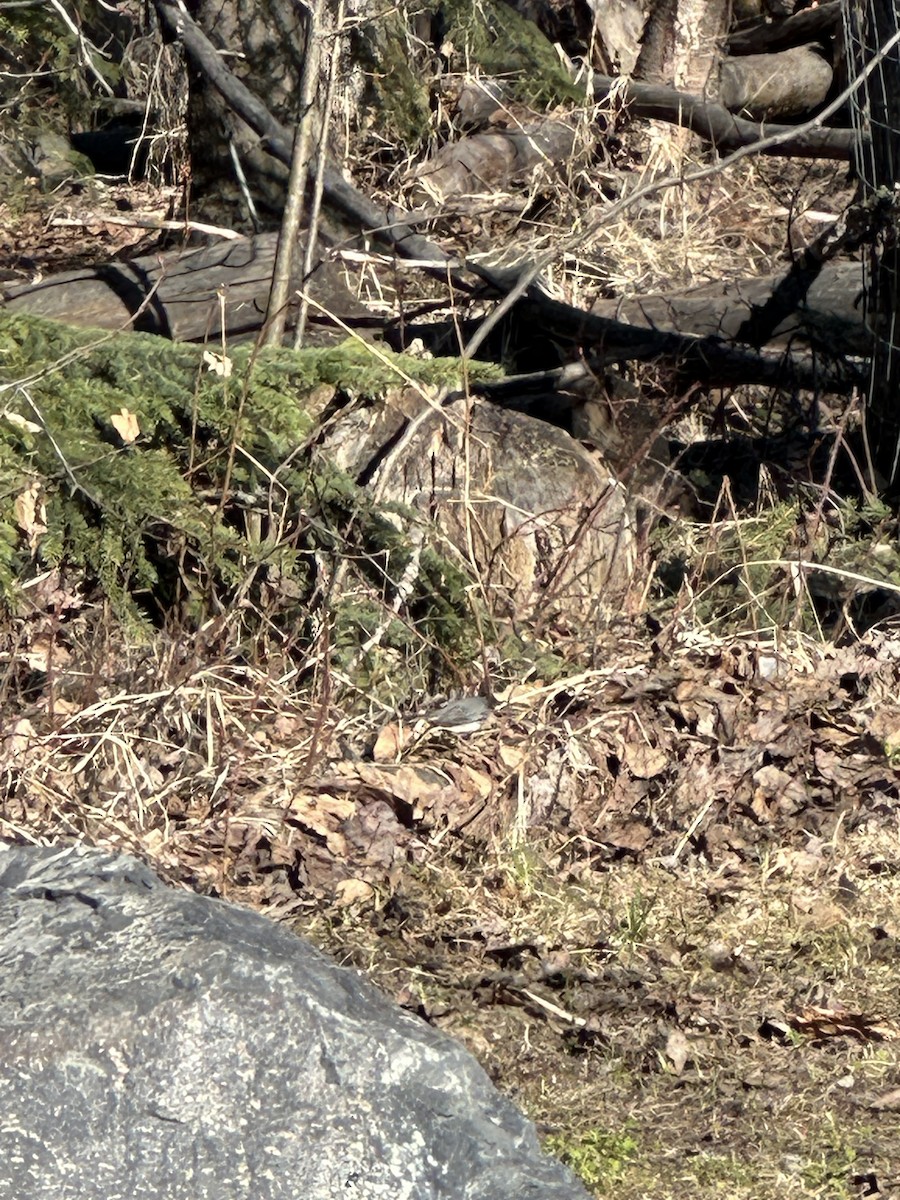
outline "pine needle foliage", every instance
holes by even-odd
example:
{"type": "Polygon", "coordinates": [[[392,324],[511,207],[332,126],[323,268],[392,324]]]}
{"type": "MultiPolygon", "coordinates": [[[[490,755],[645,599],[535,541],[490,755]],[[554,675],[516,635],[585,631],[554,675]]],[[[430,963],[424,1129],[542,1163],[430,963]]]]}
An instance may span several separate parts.
{"type": "MultiPolygon", "coordinates": [[[[410,368],[386,356],[374,357],[356,344],[300,352],[235,348],[226,357],[147,335],[101,333],[74,329],[30,317],[0,316],[0,595],[13,607],[19,583],[50,567],[62,568],[105,597],[119,616],[154,625],[173,616],[193,627],[239,602],[272,626],[301,631],[309,618],[310,598],[342,557],[350,562],[354,611],[380,618],[413,554],[400,522],[378,511],[363,488],[320,456],[313,462],[304,447],[318,417],[311,396],[326,383],[341,400],[380,396],[410,368]]],[[[460,645],[469,635],[467,580],[456,566],[431,547],[421,555],[417,579],[405,607],[407,622],[394,622],[403,642],[414,636],[440,646],[460,645]]],[[[453,364],[437,361],[415,365],[423,384],[446,381],[453,364]]]]}

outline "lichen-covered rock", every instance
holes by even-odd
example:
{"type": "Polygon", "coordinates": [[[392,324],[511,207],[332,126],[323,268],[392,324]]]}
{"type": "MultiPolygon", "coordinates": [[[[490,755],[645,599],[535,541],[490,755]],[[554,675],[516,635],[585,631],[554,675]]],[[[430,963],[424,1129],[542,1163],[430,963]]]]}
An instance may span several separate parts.
{"type": "Polygon", "coordinates": [[[248,910],[167,887],[135,860],[89,849],[0,846],[0,1108],[0,1195],[35,1200],[145,1200],[336,1200],[354,1196],[390,1200],[582,1200],[587,1195],[565,1168],[540,1153],[533,1128],[492,1086],[481,1068],[459,1045],[393,1005],[359,975],[336,965],[297,936],[248,910]]]}
{"type": "Polygon", "coordinates": [[[466,573],[477,577],[491,615],[529,624],[558,621],[569,628],[596,619],[597,612],[618,605],[633,575],[636,534],[633,508],[626,491],[599,457],[590,453],[566,432],[546,422],[482,401],[462,398],[440,404],[417,388],[389,395],[376,421],[354,413],[336,423],[321,443],[333,462],[352,476],[380,460],[375,482],[380,502],[391,501],[416,514],[416,519],[437,527],[466,564],[466,573]],[[385,455],[383,448],[405,428],[402,454],[385,455]]]}
{"type": "Polygon", "coordinates": [[[811,46],[800,46],[775,53],[738,56],[726,59],[719,68],[719,100],[729,111],[742,114],[754,120],[793,119],[812,111],[825,100],[832,84],[833,72],[829,63],[811,46]]]}
{"type": "Polygon", "coordinates": [[[11,167],[13,178],[17,170],[36,180],[41,191],[49,192],[70,180],[92,175],[94,170],[89,159],[77,151],[66,136],[48,129],[26,130],[20,140],[12,145],[5,159],[0,159],[0,178],[6,184],[11,167]]]}

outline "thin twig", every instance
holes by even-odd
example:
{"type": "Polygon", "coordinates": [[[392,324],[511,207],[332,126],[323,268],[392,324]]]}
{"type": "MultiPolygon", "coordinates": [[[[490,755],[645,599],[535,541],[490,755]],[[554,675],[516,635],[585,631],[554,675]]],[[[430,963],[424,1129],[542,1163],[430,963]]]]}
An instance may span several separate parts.
{"type": "Polygon", "coordinates": [[[87,40],[68,13],[60,0],[50,0],[51,7],[57,12],[66,27],[76,39],[83,62],[102,89],[110,97],[114,96],[114,91],[95,64],[89,49],[94,51],[102,58],[101,52],[87,40]]]}
{"type": "MultiPolygon", "coordinates": [[[[327,70],[326,89],[316,159],[313,170],[314,188],[306,237],[306,243],[302,269],[304,283],[312,272],[317,243],[319,222],[324,191],[325,168],[328,150],[328,128],[333,106],[341,43],[341,35],[344,12],[344,0],[338,0],[338,7],[334,22],[332,47],[327,70]]],[[[303,342],[309,307],[305,298],[301,298],[294,339],[294,348],[299,349],[303,342]]]]}
{"type": "Polygon", "coordinates": [[[302,219],[309,168],[309,154],[319,69],[320,46],[325,0],[315,0],[313,8],[309,12],[306,35],[306,51],[301,78],[300,117],[295,127],[287,196],[278,242],[266,321],[261,341],[265,345],[281,345],[285,327],[296,243],[302,219]]]}

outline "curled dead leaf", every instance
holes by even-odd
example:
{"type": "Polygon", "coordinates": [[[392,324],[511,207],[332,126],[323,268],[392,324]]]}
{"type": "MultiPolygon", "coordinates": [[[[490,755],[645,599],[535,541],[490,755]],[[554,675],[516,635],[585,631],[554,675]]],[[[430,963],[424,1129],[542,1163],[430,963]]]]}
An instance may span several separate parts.
{"type": "Polygon", "coordinates": [[[665,1055],[672,1065],[673,1070],[676,1075],[681,1075],[690,1056],[690,1050],[687,1038],[681,1030],[675,1029],[668,1034],[665,1049],[665,1055]]]}
{"type": "Polygon", "coordinates": [[[639,779],[652,779],[663,773],[669,764],[671,757],[669,753],[641,742],[636,744],[629,744],[625,746],[625,761],[632,775],[639,779]]]}
{"type": "Polygon", "coordinates": [[[349,878],[337,882],[335,886],[335,902],[340,907],[348,907],[354,904],[367,901],[374,896],[374,888],[364,880],[357,878],[349,878]]]}
{"type": "Polygon", "coordinates": [[[322,838],[331,853],[335,855],[343,854],[346,849],[346,843],[339,827],[352,816],[356,808],[355,801],[321,792],[314,795],[301,793],[293,797],[289,809],[290,818],[322,838]]]}
{"type": "Polygon", "coordinates": [[[404,748],[409,744],[411,732],[397,722],[390,722],[382,728],[377,736],[372,752],[374,761],[378,763],[393,763],[397,762],[404,748]]]}
{"type": "Polygon", "coordinates": [[[36,731],[31,721],[27,718],[19,718],[11,726],[0,744],[0,760],[6,765],[14,763],[21,765],[29,751],[36,741],[36,731]]]}
{"type": "Polygon", "coordinates": [[[228,378],[231,376],[233,364],[231,359],[226,356],[219,356],[207,349],[203,351],[202,359],[204,364],[209,372],[213,373],[223,378],[228,378]]]}
{"type": "Polygon", "coordinates": [[[518,770],[524,763],[527,760],[528,752],[524,747],[504,744],[498,748],[498,756],[504,767],[511,771],[518,770]]]}
{"type": "Polygon", "coordinates": [[[21,652],[21,656],[28,664],[32,670],[47,672],[52,664],[60,667],[69,662],[71,656],[66,647],[47,633],[36,636],[26,650],[21,652]]]}
{"type": "Polygon", "coordinates": [[[42,535],[47,532],[46,517],[46,508],[41,498],[41,484],[34,479],[19,495],[14,502],[14,512],[18,526],[25,533],[29,547],[32,552],[36,549],[42,535]]]}
{"type": "Polygon", "coordinates": [[[798,1013],[787,1015],[794,1032],[808,1035],[817,1043],[834,1037],[849,1036],[860,1042],[875,1042],[894,1041],[900,1039],[900,1028],[897,1024],[863,1012],[854,1012],[841,1007],[831,1008],[809,1005],[798,1013]]]}
{"type": "Polygon", "coordinates": [[[140,426],[136,415],[123,405],[120,412],[110,415],[110,422],[123,442],[128,446],[137,440],[140,433],[140,426]]]}

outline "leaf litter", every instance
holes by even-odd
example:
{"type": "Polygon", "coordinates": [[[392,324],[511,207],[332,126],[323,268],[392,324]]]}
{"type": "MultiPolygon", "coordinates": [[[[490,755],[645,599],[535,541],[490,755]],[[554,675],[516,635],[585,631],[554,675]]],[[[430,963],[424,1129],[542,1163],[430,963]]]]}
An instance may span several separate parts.
{"type": "Polygon", "coordinates": [[[679,639],[661,645],[635,619],[609,631],[596,659],[611,666],[509,688],[482,729],[464,735],[441,729],[410,737],[410,719],[360,712],[298,690],[274,672],[236,662],[211,663],[199,648],[174,640],[133,647],[104,634],[53,573],[33,588],[33,608],[7,632],[4,735],[0,744],[3,837],[32,841],[76,838],[137,853],[170,880],[251,905],[291,925],[371,976],[400,1003],[466,1042],[504,1089],[535,1118],[553,1149],[590,1179],[606,1180],[598,1146],[616,1159],[616,1192],[623,1197],[894,1195],[900,1079],[897,954],[900,636],[889,628],[873,631],[852,648],[679,639]]]}

